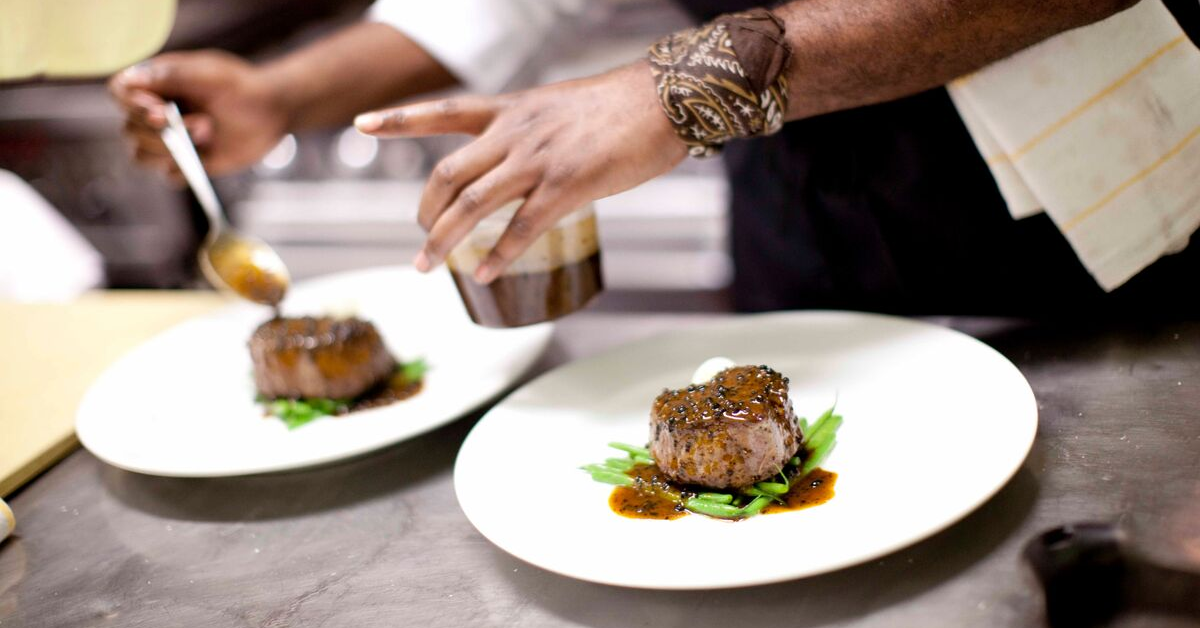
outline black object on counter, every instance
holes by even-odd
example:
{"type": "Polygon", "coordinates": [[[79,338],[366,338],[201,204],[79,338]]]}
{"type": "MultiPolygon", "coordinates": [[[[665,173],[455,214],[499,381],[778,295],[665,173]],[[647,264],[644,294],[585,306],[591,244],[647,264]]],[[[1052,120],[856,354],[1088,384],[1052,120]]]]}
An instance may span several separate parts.
{"type": "Polygon", "coordinates": [[[1038,536],[1026,545],[1024,555],[1033,568],[1044,590],[1047,622],[1055,628],[1104,626],[1117,615],[1128,612],[1178,615],[1200,619],[1200,573],[1164,566],[1137,554],[1120,529],[1113,525],[1102,523],[1075,523],[1052,529],[1038,536]]]}

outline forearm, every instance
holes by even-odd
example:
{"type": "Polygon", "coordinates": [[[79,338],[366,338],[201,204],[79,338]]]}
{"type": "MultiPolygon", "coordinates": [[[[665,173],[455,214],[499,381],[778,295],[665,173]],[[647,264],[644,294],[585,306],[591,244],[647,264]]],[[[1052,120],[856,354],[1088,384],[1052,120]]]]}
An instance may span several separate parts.
{"type": "Polygon", "coordinates": [[[772,11],[786,23],[786,35],[793,52],[788,70],[789,90],[788,120],[894,99],[943,84],[1058,33],[1099,20],[1130,6],[1130,0],[1005,0],[795,0],[772,11]]]}
{"type": "Polygon", "coordinates": [[[282,58],[263,65],[260,72],[288,116],[289,132],[348,123],[359,112],[387,105],[403,98],[452,86],[458,82],[440,63],[407,37],[388,25],[368,22],[354,25],[282,58]]]}

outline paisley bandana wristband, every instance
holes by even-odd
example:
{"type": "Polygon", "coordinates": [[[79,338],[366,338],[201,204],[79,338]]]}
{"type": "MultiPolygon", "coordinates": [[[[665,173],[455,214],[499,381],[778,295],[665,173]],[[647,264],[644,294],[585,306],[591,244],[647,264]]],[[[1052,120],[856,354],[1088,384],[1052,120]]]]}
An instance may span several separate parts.
{"type": "Polygon", "coordinates": [[[679,136],[689,147],[689,154],[695,157],[708,157],[718,154],[722,144],[732,139],[772,134],[781,129],[787,106],[786,67],[792,51],[785,40],[783,22],[764,8],[725,15],[699,28],[677,32],[658,41],[650,47],[648,59],[657,87],[660,104],[679,136]]]}

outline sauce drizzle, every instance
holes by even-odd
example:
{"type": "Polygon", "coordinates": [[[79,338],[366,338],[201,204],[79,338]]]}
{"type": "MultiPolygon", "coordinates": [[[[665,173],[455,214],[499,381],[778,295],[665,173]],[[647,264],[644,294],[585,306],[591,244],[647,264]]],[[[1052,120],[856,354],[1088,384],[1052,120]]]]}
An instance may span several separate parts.
{"type": "MultiPolygon", "coordinates": [[[[638,464],[625,473],[636,480],[633,485],[615,487],[610,495],[608,503],[611,510],[617,514],[628,518],[662,520],[673,520],[691,513],[680,505],[683,500],[704,491],[700,488],[684,486],[670,482],[655,464],[638,464]]],[[[790,490],[780,498],[784,503],[773,502],[764,508],[760,514],[770,514],[800,510],[825,503],[833,497],[837,477],[836,473],[817,468],[801,480],[794,480],[790,490]]]]}
{"type": "Polygon", "coordinates": [[[343,414],[387,405],[413,397],[421,391],[424,379],[411,380],[398,373],[389,378],[386,382],[380,384],[351,401],[343,414]]]}

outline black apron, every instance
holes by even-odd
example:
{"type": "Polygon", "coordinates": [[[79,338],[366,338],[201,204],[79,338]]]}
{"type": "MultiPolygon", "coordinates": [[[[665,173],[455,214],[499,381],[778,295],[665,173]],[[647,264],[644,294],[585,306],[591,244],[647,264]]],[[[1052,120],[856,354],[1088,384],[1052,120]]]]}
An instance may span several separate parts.
{"type": "MultiPolygon", "coordinates": [[[[843,308],[910,314],[1054,315],[1076,313],[1187,315],[1184,302],[1200,271],[1200,245],[1160,260],[1116,291],[1106,294],[1083,267],[1065,239],[1045,214],[1019,220],[1012,219],[989,171],[943,87],[893,101],[790,122],[776,136],[729,143],[723,155],[732,190],[732,253],[735,267],[734,298],[736,308],[745,311],[808,308],[843,308]]],[[[698,21],[764,4],[750,0],[683,0],[679,1],[698,21]]],[[[1200,24],[1200,6],[1193,0],[1171,0],[1167,3],[1195,42],[1200,24]]]]}

